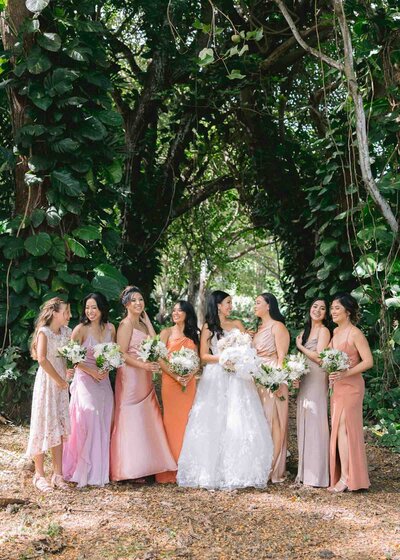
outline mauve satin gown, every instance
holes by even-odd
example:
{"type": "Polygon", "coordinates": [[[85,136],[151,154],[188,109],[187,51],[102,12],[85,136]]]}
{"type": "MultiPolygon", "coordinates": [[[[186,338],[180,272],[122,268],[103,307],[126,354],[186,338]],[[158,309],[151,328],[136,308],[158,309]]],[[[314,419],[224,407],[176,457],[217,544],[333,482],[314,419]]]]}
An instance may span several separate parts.
{"type": "MultiPolygon", "coordinates": [[[[182,390],[182,386],[168,374],[163,372],[162,377],[162,389],[163,421],[170,449],[176,462],[178,461],[182,446],[187,423],[190,411],[192,407],[196,391],[196,379],[193,377],[186,387],[185,391],[182,390]]],[[[198,352],[195,344],[189,337],[182,337],[178,339],[168,339],[167,346],[169,353],[177,351],[184,347],[198,352]]],[[[156,475],[156,481],[162,483],[176,483],[176,471],[170,471],[156,475]]]]}
{"type": "MultiPolygon", "coordinates": [[[[135,479],[167,471],[173,471],[178,468],[170,450],[164,428],[160,409],[152,380],[152,373],[140,368],[125,364],[117,371],[115,390],[115,417],[111,440],[111,479],[117,481],[135,479]]],[[[138,348],[147,335],[139,330],[133,329],[127,353],[136,359],[138,348]]]]}
{"type": "MultiPolygon", "coordinates": [[[[317,487],[327,487],[329,483],[329,441],[328,404],[328,377],[325,371],[316,363],[305,356],[310,371],[301,378],[297,401],[297,429],[298,451],[298,470],[296,481],[301,482],[306,485],[317,487]]],[[[305,347],[312,351],[317,351],[318,338],[307,340],[305,347]]]]}
{"type": "MultiPolygon", "coordinates": [[[[70,404],[71,434],[63,447],[63,475],[66,480],[76,482],[78,486],[93,485],[103,486],[109,482],[109,450],[113,409],[113,394],[110,381],[108,376],[99,383],[88,374],[76,367],[73,381],[70,388],[71,396],[70,404]]],[[[88,349],[84,364],[91,368],[96,369],[96,363],[93,354],[93,347],[98,343],[89,331],[89,335],[82,345],[88,349]]],[[[112,342],[111,325],[106,324],[105,342],[112,342]]]]}
{"type": "MultiPolygon", "coordinates": [[[[282,392],[286,400],[281,400],[277,397],[268,389],[258,386],[258,392],[263,406],[264,412],[270,427],[273,437],[274,451],[274,455],[270,479],[274,483],[281,482],[285,479],[288,431],[288,399],[289,397],[287,385],[283,385],[282,392]],[[274,433],[279,435],[274,438],[274,433]]],[[[272,326],[258,330],[253,339],[253,343],[258,355],[265,363],[276,364],[278,360],[274,335],[272,331],[272,326]]]]}
{"type": "MultiPolygon", "coordinates": [[[[332,487],[339,481],[341,474],[337,445],[338,426],[342,412],[345,411],[345,421],[348,440],[349,458],[349,475],[347,483],[349,490],[367,489],[370,485],[364,439],[363,426],[363,400],[365,389],[365,384],[361,372],[342,379],[334,383],[331,401],[331,422],[332,426],[330,444],[330,483],[332,487]]],[[[362,360],[356,348],[347,341],[351,330],[350,328],[345,342],[335,346],[335,336],[331,339],[330,347],[346,352],[350,360],[350,368],[356,365],[362,360]]]]}

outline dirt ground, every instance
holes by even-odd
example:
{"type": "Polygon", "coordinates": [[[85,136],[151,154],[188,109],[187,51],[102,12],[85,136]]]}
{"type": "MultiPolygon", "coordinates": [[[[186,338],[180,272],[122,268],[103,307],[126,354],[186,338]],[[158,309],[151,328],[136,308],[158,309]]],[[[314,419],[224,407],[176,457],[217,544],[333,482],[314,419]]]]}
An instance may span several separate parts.
{"type": "MultiPolygon", "coordinates": [[[[28,429],[23,427],[0,425],[0,560],[56,559],[61,560],[95,560],[99,559],[124,560],[198,559],[205,560],[274,559],[279,560],[308,559],[400,560],[400,456],[378,447],[371,440],[367,447],[372,487],[368,492],[348,493],[332,496],[325,490],[295,486],[296,459],[295,438],[291,437],[288,480],[283,484],[269,486],[267,490],[247,490],[228,492],[180,489],[172,485],[139,485],[131,483],[111,484],[101,489],[90,487],[80,490],[72,488],[64,493],[58,491],[44,497],[34,490],[29,477],[24,476],[19,465],[27,441],[28,429]]],[[[294,419],[292,414],[291,435],[294,429],[294,419]]]]}

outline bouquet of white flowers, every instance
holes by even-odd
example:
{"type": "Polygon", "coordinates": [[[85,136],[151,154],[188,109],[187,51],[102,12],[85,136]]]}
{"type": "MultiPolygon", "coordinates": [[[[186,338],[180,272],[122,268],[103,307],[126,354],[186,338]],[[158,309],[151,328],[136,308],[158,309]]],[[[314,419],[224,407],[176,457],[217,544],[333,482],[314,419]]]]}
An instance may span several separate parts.
{"type": "Polygon", "coordinates": [[[257,355],[256,350],[251,347],[251,337],[246,333],[239,332],[239,329],[233,329],[227,336],[219,340],[217,346],[219,353],[219,364],[228,372],[243,378],[249,379],[253,373],[259,369],[261,361],[257,355]]]}
{"type": "Polygon", "coordinates": [[[159,335],[143,340],[139,347],[138,352],[138,358],[145,362],[156,362],[160,359],[166,359],[168,354],[166,346],[160,339],[159,335]]]}
{"type": "Polygon", "coordinates": [[[96,362],[97,367],[103,370],[109,371],[118,368],[124,364],[124,360],[119,345],[115,343],[101,343],[94,346],[94,355],[96,362]]]}
{"type": "Polygon", "coordinates": [[[322,351],[319,355],[319,357],[321,360],[321,366],[328,374],[333,373],[337,371],[344,371],[349,369],[350,364],[349,360],[349,356],[344,352],[340,350],[331,348],[322,351]]]}
{"type": "MultiPolygon", "coordinates": [[[[279,389],[279,386],[283,383],[287,384],[288,380],[288,372],[285,370],[274,365],[263,363],[257,372],[253,374],[255,381],[262,386],[269,389],[273,392],[279,389]]],[[[278,398],[281,400],[285,400],[284,395],[278,398]]]]}
{"type": "Polygon", "coordinates": [[[305,357],[301,352],[296,354],[291,354],[287,355],[283,363],[283,368],[287,373],[288,381],[294,381],[300,379],[303,375],[308,374],[310,370],[305,357]]]}
{"type": "MultiPolygon", "coordinates": [[[[199,368],[200,362],[198,355],[194,350],[187,348],[183,347],[179,350],[171,353],[169,357],[168,362],[170,367],[174,373],[180,376],[184,376],[188,375],[199,368]]],[[[182,386],[182,391],[186,391],[186,387],[182,386]]]]}
{"type": "Polygon", "coordinates": [[[80,344],[73,340],[71,340],[64,346],[58,348],[58,354],[66,359],[68,369],[74,368],[72,367],[85,359],[87,350],[86,348],[81,346],[80,344]]]}
{"type": "Polygon", "coordinates": [[[220,354],[226,349],[230,347],[242,347],[240,346],[250,347],[252,340],[249,334],[243,333],[238,329],[234,328],[224,337],[220,339],[217,343],[218,353],[220,354]]]}

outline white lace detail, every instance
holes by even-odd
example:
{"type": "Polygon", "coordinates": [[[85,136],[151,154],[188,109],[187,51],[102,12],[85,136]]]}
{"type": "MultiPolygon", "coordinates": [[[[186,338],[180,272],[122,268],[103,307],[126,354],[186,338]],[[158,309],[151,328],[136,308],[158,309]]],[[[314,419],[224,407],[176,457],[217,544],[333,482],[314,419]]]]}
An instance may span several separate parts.
{"type": "MultiPolygon", "coordinates": [[[[191,411],[179,460],[177,480],[180,486],[197,487],[212,489],[231,489],[251,486],[256,487],[266,487],[272,462],[273,446],[269,427],[253,380],[229,374],[218,364],[208,364],[205,368],[199,384],[194,404],[191,411]]],[[[217,354],[217,339],[214,335],[210,345],[214,355],[217,354]]]]}
{"type": "MultiPolygon", "coordinates": [[[[68,391],[59,389],[57,385],[43,369],[39,366],[36,376],[33,392],[29,442],[27,448],[26,455],[30,457],[40,454],[60,444],[63,438],[70,434],[69,404],[68,391]]],[[[38,330],[47,336],[47,358],[61,377],[65,380],[66,374],[65,360],[57,354],[57,349],[69,341],[72,331],[67,327],[62,327],[59,334],[54,333],[49,327],[42,327],[38,330]]]]}

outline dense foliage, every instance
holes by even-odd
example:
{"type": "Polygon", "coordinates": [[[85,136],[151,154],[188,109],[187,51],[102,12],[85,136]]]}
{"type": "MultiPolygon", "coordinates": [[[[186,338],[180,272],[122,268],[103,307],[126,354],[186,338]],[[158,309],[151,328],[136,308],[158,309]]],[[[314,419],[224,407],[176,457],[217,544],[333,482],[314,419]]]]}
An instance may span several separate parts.
{"type": "MultiPolygon", "coordinates": [[[[343,74],[303,50],[296,42],[276,2],[247,2],[240,6],[226,0],[199,3],[188,0],[165,3],[159,0],[121,2],[109,0],[99,9],[94,2],[31,0],[19,3],[25,10],[18,29],[6,30],[12,18],[6,10],[3,24],[2,87],[0,94],[2,145],[0,209],[1,281],[0,320],[4,344],[21,348],[22,359],[12,349],[0,359],[1,372],[29,368],[25,355],[33,318],[43,298],[62,293],[71,300],[75,318],[84,292],[96,288],[108,295],[118,317],[117,295],[124,282],[140,284],[148,296],[152,292],[161,320],[175,298],[187,296],[201,306],[206,290],[217,285],[251,296],[266,287],[279,291],[292,328],[299,328],[308,301],[318,294],[331,296],[339,289],[353,290],[363,306],[363,326],[376,353],[376,367],[368,375],[366,417],[379,425],[387,444],[399,445],[399,419],[394,411],[398,398],[400,339],[398,312],[400,301],[398,240],[365,188],[360,171],[354,102],[343,74]]],[[[371,3],[353,0],[344,4],[354,49],[354,64],[368,119],[370,159],[375,182],[394,213],[399,202],[399,38],[397,4],[392,0],[371,3]]],[[[314,14],[314,2],[286,2],[305,41],[336,60],[343,60],[343,43],[331,3],[322,2],[314,14]]]]}

